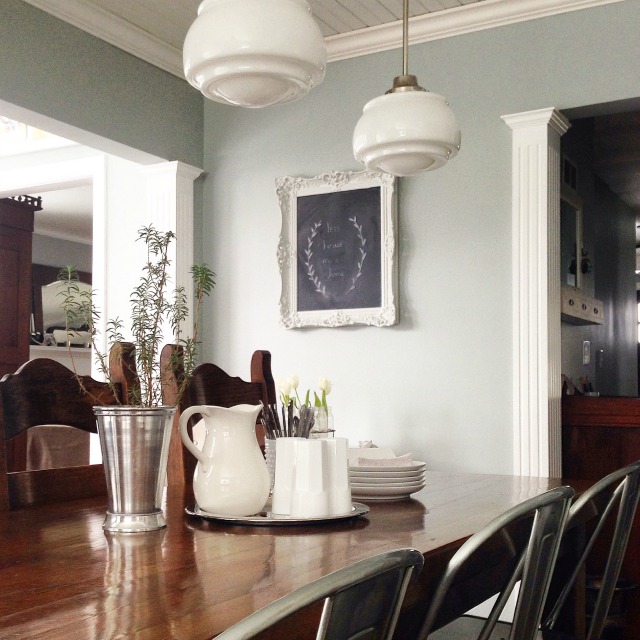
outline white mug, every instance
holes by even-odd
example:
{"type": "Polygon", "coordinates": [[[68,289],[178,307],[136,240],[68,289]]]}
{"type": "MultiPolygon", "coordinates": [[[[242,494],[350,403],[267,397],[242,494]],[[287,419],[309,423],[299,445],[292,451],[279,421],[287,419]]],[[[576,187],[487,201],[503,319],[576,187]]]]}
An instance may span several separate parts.
{"type": "Polygon", "coordinates": [[[328,455],[331,481],[330,486],[330,515],[346,515],[350,513],[352,508],[352,501],[348,465],[348,440],[345,438],[327,438],[325,441],[328,455]]]}

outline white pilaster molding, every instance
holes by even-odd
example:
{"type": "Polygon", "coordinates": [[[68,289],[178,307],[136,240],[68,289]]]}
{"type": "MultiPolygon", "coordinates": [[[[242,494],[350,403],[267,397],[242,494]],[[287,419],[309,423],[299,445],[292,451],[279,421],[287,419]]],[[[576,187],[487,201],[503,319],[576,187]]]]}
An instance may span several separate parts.
{"type": "Polygon", "coordinates": [[[513,414],[514,474],[547,477],[561,475],[561,382],[559,241],[560,175],[560,138],[571,125],[556,109],[548,108],[503,116],[503,120],[512,129],[512,236],[513,348],[513,414]]]}
{"type": "Polygon", "coordinates": [[[185,323],[185,337],[191,333],[194,292],[193,282],[190,270],[194,262],[194,181],[202,174],[202,170],[177,161],[160,163],[140,168],[147,180],[147,219],[160,231],[173,231],[176,235],[176,241],[172,247],[170,256],[172,264],[170,276],[176,287],[183,287],[190,307],[190,314],[185,323]]]}

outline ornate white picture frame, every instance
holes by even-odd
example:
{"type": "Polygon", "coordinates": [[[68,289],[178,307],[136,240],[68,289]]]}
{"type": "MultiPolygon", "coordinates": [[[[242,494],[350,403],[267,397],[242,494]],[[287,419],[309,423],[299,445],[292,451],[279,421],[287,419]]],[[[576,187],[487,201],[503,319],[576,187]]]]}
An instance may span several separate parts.
{"type": "Polygon", "coordinates": [[[397,287],[395,177],[371,171],[353,172],[337,172],[333,171],[313,178],[281,177],[276,180],[276,190],[282,214],[282,227],[278,251],[278,260],[282,281],[280,305],[281,323],[288,328],[358,325],[389,326],[399,321],[396,305],[397,287]]]}

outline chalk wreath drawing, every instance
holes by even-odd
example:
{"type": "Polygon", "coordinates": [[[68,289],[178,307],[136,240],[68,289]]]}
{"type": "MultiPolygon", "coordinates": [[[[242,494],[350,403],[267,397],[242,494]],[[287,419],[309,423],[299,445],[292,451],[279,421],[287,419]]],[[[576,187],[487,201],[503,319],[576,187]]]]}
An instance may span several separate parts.
{"type": "Polygon", "coordinates": [[[358,231],[358,237],[361,241],[361,245],[359,249],[360,253],[360,257],[357,263],[358,270],[352,280],[352,284],[350,288],[347,292],[348,293],[355,289],[356,283],[362,274],[362,267],[367,254],[364,249],[366,243],[366,239],[363,234],[363,226],[357,224],[357,220],[355,216],[353,218],[349,218],[349,220],[358,231]]]}
{"type": "Polygon", "coordinates": [[[283,285],[280,306],[282,324],[289,328],[312,326],[340,326],[354,324],[386,326],[397,322],[396,303],[395,216],[394,179],[389,175],[366,171],[357,173],[330,172],[314,178],[284,177],[276,180],[276,189],[282,212],[282,229],[278,251],[278,259],[283,285]]]}
{"type": "MultiPolygon", "coordinates": [[[[322,222],[318,220],[311,228],[310,234],[307,239],[307,247],[304,251],[306,258],[305,263],[308,277],[315,287],[315,291],[325,297],[329,296],[328,295],[326,286],[316,274],[315,266],[312,261],[314,256],[313,247],[314,240],[318,232],[318,229],[322,226],[322,222]]],[[[351,281],[351,285],[344,295],[348,294],[355,289],[357,281],[362,274],[362,267],[367,254],[364,248],[366,243],[366,239],[363,234],[362,225],[358,225],[356,217],[347,219],[354,224],[352,225],[356,228],[361,245],[359,248],[360,255],[356,264],[357,270],[351,281]]]]}

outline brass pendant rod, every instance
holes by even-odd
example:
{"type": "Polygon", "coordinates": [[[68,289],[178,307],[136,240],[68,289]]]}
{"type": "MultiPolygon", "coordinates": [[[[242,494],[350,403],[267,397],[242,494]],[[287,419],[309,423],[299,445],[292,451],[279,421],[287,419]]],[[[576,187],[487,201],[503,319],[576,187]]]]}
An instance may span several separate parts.
{"type": "Polygon", "coordinates": [[[403,9],[403,75],[408,75],[408,16],[409,0],[404,0],[403,9]]]}

